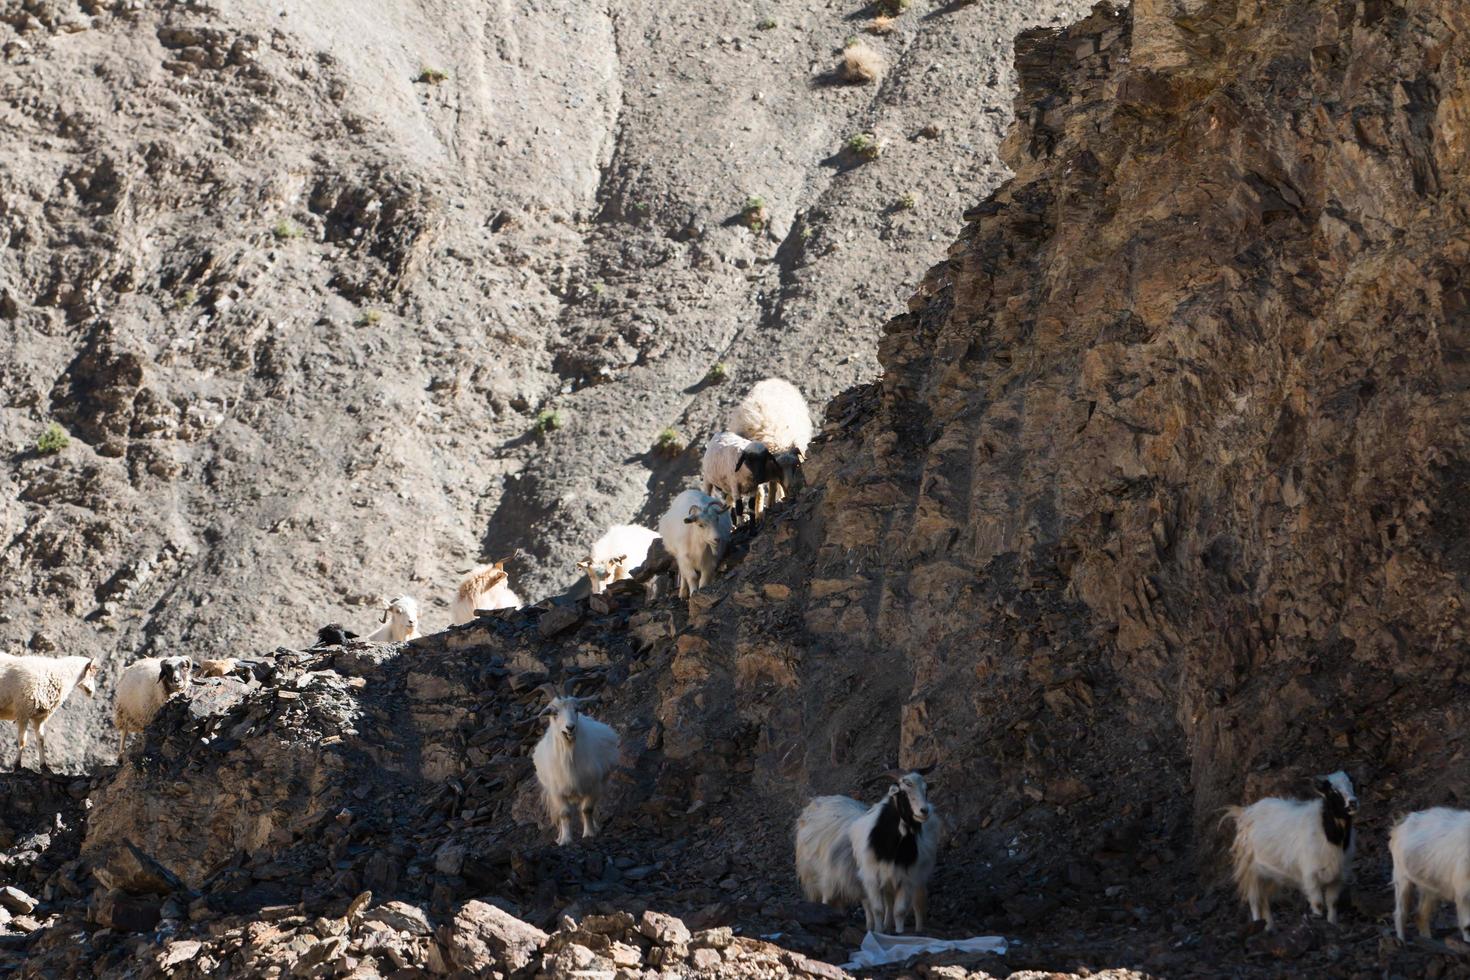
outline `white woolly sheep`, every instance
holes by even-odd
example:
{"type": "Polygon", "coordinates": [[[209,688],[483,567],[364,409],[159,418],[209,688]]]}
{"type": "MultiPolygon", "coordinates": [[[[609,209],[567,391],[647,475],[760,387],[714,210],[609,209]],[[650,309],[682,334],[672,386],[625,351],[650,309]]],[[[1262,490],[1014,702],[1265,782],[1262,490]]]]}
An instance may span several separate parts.
{"type": "Polygon", "coordinates": [[[381,619],[382,625],[367,636],[367,640],[377,642],[400,642],[413,639],[420,635],[419,630],[418,608],[415,599],[406,595],[400,595],[389,602],[384,608],[381,619]]]}
{"type": "Polygon", "coordinates": [[[180,691],[186,691],[192,675],[193,664],[188,656],[161,657],[145,658],[134,662],[124,669],[118,681],[114,706],[114,722],[120,733],[119,756],[125,753],[128,734],[142,732],[169,698],[180,691]]]}
{"type": "Polygon", "coordinates": [[[511,589],[503,566],[511,560],[512,555],[491,564],[479,566],[466,573],[458,585],[451,609],[451,621],[453,625],[459,625],[473,621],[477,609],[489,609],[520,608],[521,600],[511,589]]]}
{"type": "Polygon", "coordinates": [[[596,699],[564,696],[554,694],[541,714],[550,716],[547,728],[533,751],[533,762],[548,816],[558,829],[557,845],[569,844],[572,838],[571,823],[574,810],[580,809],[584,837],[592,837],[599,831],[594,812],[608,777],[618,757],[618,736],[611,727],[579,713],[579,707],[596,699]]]}
{"type": "Polygon", "coordinates": [[[895,782],[880,802],[869,807],[844,796],[817,797],[803,811],[797,822],[796,852],[798,875],[807,899],[843,907],[862,902],[867,930],[903,934],[909,909],[913,910],[916,930],[924,929],[928,883],[937,862],[940,823],[928,799],[924,771],[902,773],[895,771],[888,774],[895,782]]]}
{"type": "Polygon", "coordinates": [[[1313,800],[1262,799],[1246,807],[1226,807],[1226,817],[1237,824],[1233,848],[1233,876],[1242,900],[1248,904],[1252,921],[1263,920],[1269,930],[1274,925],[1269,902],[1277,886],[1293,887],[1304,893],[1314,914],[1321,915],[1325,905],[1328,922],[1337,923],[1337,900],[1350,875],[1355,839],[1353,818],[1358,806],[1351,779],[1343,771],[1315,778],[1314,787],[1321,797],[1313,800]]]}
{"type": "Polygon", "coordinates": [[[20,770],[26,743],[28,724],[35,732],[39,745],[40,767],[45,770],[45,724],[75,688],[80,687],[89,698],[95,693],[95,665],[91,659],[77,656],[56,658],[37,656],[7,656],[0,660],[0,720],[12,720],[17,726],[18,753],[15,769],[20,770]]]}
{"type": "Polygon", "coordinates": [[[589,557],[577,563],[578,568],[588,575],[592,594],[601,594],[609,582],[627,579],[642,566],[650,546],[660,536],[654,531],[637,525],[614,525],[594,543],[589,557]]]}
{"type": "Polygon", "coordinates": [[[698,490],[690,489],[680,493],[660,520],[659,531],[665,546],[674,557],[679,569],[679,596],[685,599],[693,592],[713,582],[719,563],[728,547],[732,532],[731,516],[728,508],[720,501],[698,490]]]}
{"type": "Polygon", "coordinates": [[[779,378],[768,378],[757,383],[740,403],[731,410],[727,419],[727,430],[764,444],[774,452],[789,448],[798,449],[805,453],[812,437],[812,425],[808,405],[798,389],[791,383],[779,378]]]}
{"type": "MultiPolygon", "coordinates": [[[[757,383],[740,403],[732,409],[727,419],[727,428],[736,434],[763,443],[774,455],[789,449],[797,450],[802,456],[806,453],[813,431],[809,407],[797,387],[782,379],[768,378],[757,383]]],[[[769,499],[773,502],[782,499],[786,489],[778,486],[772,488],[769,499]]],[[[764,507],[766,491],[757,494],[759,506],[764,507]]]]}
{"type": "Polygon", "coordinates": [[[1470,811],[1439,807],[1409,814],[1396,824],[1390,833],[1389,848],[1393,863],[1393,879],[1395,895],[1395,928],[1399,940],[1405,939],[1405,924],[1412,887],[1418,889],[1417,925],[1421,935],[1428,937],[1435,907],[1442,901],[1453,901],[1456,907],[1458,927],[1462,938],[1470,942],[1470,811]]]}

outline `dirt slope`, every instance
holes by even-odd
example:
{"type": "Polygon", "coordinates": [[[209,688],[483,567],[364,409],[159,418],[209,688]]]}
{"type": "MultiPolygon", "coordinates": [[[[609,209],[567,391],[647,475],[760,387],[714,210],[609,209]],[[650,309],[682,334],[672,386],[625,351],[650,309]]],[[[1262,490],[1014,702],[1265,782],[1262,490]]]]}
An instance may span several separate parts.
{"type": "MultiPolygon", "coordinates": [[[[8,492],[0,496],[0,644],[102,656],[108,681],[133,656],[184,648],[195,655],[297,642],[331,619],[367,626],[380,595],[417,594],[428,626],[444,625],[450,583],[478,557],[524,549],[518,583],[532,599],[569,585],[578,553],[611,522],[652,519],[693,468],[648,452],[665,426],[700,442],[752,381],[775,372],[799,382],[817,410],[836,391],[875,374],[874,332],[953,237],[962,210],[1004,174],[995,152],[1013,91],[1010,40],[1026,24],[1056,22],[1083,9],[1077,0],[913,8],[884,36],[863,34],[873,11],[815,0],[776,5],[541,2],[228,4],[102,0],[50,0],[0,7],[0,113],[8,138],[0,169],[0,430],[8,492]],[[839,49],[854,34],[882,52],[888,73],[873,86],[832,84],[839,49]],[[882,159],[861,165],[841,147],[865,129],[887,143],[882,159]],[[55,456],[33,451],[49,419],[64,425],[72,444],[55,456]],[[768,225],[757,234],[736,221],[749,196],[764,198],[768,225]],[[565,426],[541,444],[530,434],[541,411],[557,411],[565,426]],[[724,385],[699,385],[718,362],[731,369],[724,385]]],[[[72,765],[108,757],[105,682],[97,703],[70,707],[52,725],[56,759],[72,765]]]]}

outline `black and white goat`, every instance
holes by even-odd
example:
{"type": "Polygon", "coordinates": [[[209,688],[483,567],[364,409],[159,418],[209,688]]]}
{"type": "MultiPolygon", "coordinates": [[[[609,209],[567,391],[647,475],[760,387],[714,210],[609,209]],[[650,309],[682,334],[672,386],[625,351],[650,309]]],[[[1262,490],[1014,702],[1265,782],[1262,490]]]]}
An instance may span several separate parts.
{"type": "Polygon", "coordinates": [[[1273,892],[1280,886],[1296,888],[1305,895],[1314,914],[1323,915],[1324,905],[1329,923],[1337,923],[1337,899],[1350,876],[1355,837],[1353,822],[1358,805],[1351,779],[1344,771],[1316,777],[1313,784],[1320,798],[1312,800],[1262,799],[1246,807],[1226,807],[1226,816],[1237,824],[1233,848],[1233,876],[1242,900],[1248,904],[1252,921],[1263,920],[1269,930],[1273,924],[1270,903],[1273,892]]]}
{"type": "Polygon", "coordinates": [[[1453,901],[1456,907],[1458,926],[1463,939],[1470,942],[1470,811],[1437,807],[1409,814],[1396,824],[1390,834],[1389,849],[1392,856],[1395,897],[1395,929],[1399,940],[1405,939],[1405,923],[1412,888],[1418,890],[1417,922],[1420,934],[1429,937],[1433,912],[1440,901],[1453,901]]]}
{"type": "Polygon", "coordinates": [[[914,913],[915,929],[922,931],[927,910],[927,886],[936,864],[939,842],[939,819],[927,799],[926,769],[907,773],[889,772],[894,782],[882,800],[870,807],[844,796],[816,797],[805,808],[797,821],[796,854],[798,875],[808,899],[842,907],[862,902],[868,931],[903,934],[910,908],[914,913]]]}

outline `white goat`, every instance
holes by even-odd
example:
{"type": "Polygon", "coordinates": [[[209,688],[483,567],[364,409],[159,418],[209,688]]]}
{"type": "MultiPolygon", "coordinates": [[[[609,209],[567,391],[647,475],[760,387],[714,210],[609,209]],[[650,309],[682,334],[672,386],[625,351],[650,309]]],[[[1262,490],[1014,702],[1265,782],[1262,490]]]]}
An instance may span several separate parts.
{"type": "Polygon", "coordinates": [[[614,525],[594,543],[589,557],[577,563],[578,568],[586,573],[590,581],[592,594],[601,594],[608,583],[628,578],[642,566],[650,546],[660,535],[656,532],[637,525],[614,525]]]}
{"type": "Polygon", "coordinates": [[[400,642],[413,639],[420,635],[417,603],[411,596],[401,595],[392,600],[385,606],[380,620],[382,625],[367,636],[367,640],[377,642],[400,642]]]}
{"type": "Polygon", "coordinates": [[[1277,886],[1293,887],[1304,893],[1314,914],[1321,915],[1325,905],[1328,922],[1337,923],[1337,899],[1350,876],[1355,840],[1353,818],[1358,806],[1351,780],[1343,771],[1315,778],[1314,787],[1322,798],[1311,800],[1262,799],[1246,807],[1226,807],[1226,818],[1234,821],[1237,829],[1233,845],[1233,876],[1242,900],[1248,904],[1252,921],[1264,920],[1268,929],[1273,927],[1270,900],[1277,886]]]}
{"type": "Polygon", "coordinates": [[[845,796],[818,797],[808,804],[798,819],[796,851],[798,872],[807,899],[843,907],[862,901],[867,930],[903,934],[909,910],[913,910],[916,930],[922,930],[927,909],[927,886],[936,864],[939,844],[939,821],[927,798],[927,786],[922,772],[893,772],[887,774],[896,781],[879,803],[868,807],[845,796]]]}
{"type": "Polygon", "coordinates": [[[1393,862],[1393,879],[1395,895],[1395,928],[1399,940],[1405,939],[1405,921],[1412,887],[1418,889],[1417,925],[1421,936],[1430,936],[1430,925],[1437,903],[1452,900],[1456,906],[1458,926],[1463,939],[1470,942],[1470,811],[1438,807],[1409,814],[1396,824],[1390,833],[1389,848],[1393,862]]]}
{"type": "Polygon", "coordinates": [[[503,566],[515,556],[511,555],[492,564],[479,566],[466,573],[458,585],[451,609],[451,621],[454,626],[467,623],[475,619],[475,609],[488,609],[519,608],[521,601],[511,589],[503,566]]]}
{"type": "Polygon", "coordinates": [[[91,659],[77,656],[56,658],[37,656],[6,657],[0,660],[0,720],[10,720],[16,724],[18,747],[16,769],[20,770],[27,738],[27,725],[34,729],[39,744],[40,766],[45,769],[45,724],[75,688],[80,687],[89,698],[95,693],[95,664],[91,659]]]}
{"type": "Polygon", "coordinates": [[[130,664],[120,675],[115,696],[114,720],[120,734],[119,755],[125,753],[128,735],[135,732],[141,733],[168,699],[176,693],[186,690],[192,676],[193,664],[187,655],[163,658],[145,658],[130,664]]]}
{"type": "Polygon", "coordinates": [[[730,510],[721,502],[697,490],[690,489],[680,493],[660,520],[659,531],[665,546],[675,559],[679,569],[681,598],[686,598],[693,592],[713,582],[720,561],[729,545],[732,531],[730,510]]]}
{"type": "MultiPolygon", "coordinates": [[[[768,378],[757,383],[740,403],[732,409],[727,419],[727,428],[740,436],[763,443],[774,455],[786,450],[796,450],[799,459],[805,455],[811,439],[813,430],[809,408],[800,391],[791,383],[779,378],[768,378]]],[[[777,485],[757,492],[757,507],[763,510],[769,496],[769,502],[780,501],[789,488],[777,485]]]]}
{"type": "Polygon", "coordinates": [[[571,823],[574,809],[580,809],[584,837],[594,837],[598,829],[594,812],[619,751],[618,736],[612,728],[594,719],[579,714],[579,707],[596,699],[554,695],[541,714],[550,716],[547,728],[533,751],[533,762],[549,818],[558,828],[557,845],[569,844],[572,838],[571,823]]]}

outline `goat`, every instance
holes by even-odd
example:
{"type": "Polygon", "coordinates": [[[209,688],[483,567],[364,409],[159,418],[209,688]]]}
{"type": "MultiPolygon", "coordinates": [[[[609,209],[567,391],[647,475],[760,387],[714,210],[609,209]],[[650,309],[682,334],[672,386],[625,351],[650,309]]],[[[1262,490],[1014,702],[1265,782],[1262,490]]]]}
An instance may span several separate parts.
{"type": "Polygon", "coordinates": [[[907,773],[892,771],[886,775],[895,781],[881,801],[869,807],[842,795],[814,798],[798,818],[796,852],[799,877],[807,899],[840,906],[863,903],[867,930],[903,933],[910,908],[914,912],[915,928],[922,931],[927,910],[928,882],[936,865],[939,842],[939,820],[928,800],[925,778],[932,767],[907,773]]]}
{"type": "Polygon", "coordinates": [[[685,599],[693,592],[713,582],[720,561],[729,545],[732,532],[731,515],[725,504],[698,490],[689,489],[678,495],[659,522],[659,531],[664,543],[677,562],[680,576],[679,595],[685,599]]]}
{"type": "Polygon", "coordinates": [[[476,609],[520,608],[521,602],[518,596],[511,590],[504,567],[515,556],[514,554],[491,564],[475,567],[465,574],[458,585],[451,609],[451,624],[458,625],[470,622],[475,618],[476,609]]]}
{"type": "Polygon", "coordinates": [[[413,639],[420,636],[417,603],[411,596],[401,595],[388,602],[384,608],[380,621],[382,625],[368,635],[365,639],[375,642],[400,642],[413,639]]]}
{"type": "Polygon", "coordinates": [[[1355,839],[1353,820],[1358,804],[1350,777],[1343,771],[1316,777],[1313,786],[1321,798],[1312,800],[1262,799],[1246,807],[1227,806],[1224,819],[1232,819],[1237,826],[1233,846],[1233,876],[1243,902],[1248,904],[1252,921],[1264,920],[1267,930],[1273,927],[1270,900],[1277,886],[1290,886],[1304,892],[1314,915],[1322,915],[1325,902],[1328,923],[1337,923],[1337,900],[1350,875],[1355,839]]]}
{"type": "Polygon", "coordinates": [[[1393,878],[1395,897],[1395,930],[1399,939],[1403,941],[1411,888],[1418,888],[1417,926],[1421,935],[1429,937],[1431,920],[1437,903],[1448,900],[1455,903],[1460,937],[1470,943],[1470,811],[1438,807],[1408,814],[1394,826],[1390,834],[1389,847],[1393,862],[1393,878]]]}
{"type": "Polygon", "coordinates": [[[567,845],[572,839],[571,822],[574,809],[580,809],[584,838],[595,836],[598,830],[594,812],[619,751],[617,733],[607,725],[579,713],[579,707],[596,699],[565,696],[549,690],[552,698],[539,714],[550,716],[547,728],[533,750],[533,763],[549,819],[558,827],[557,845],[567,845]]]}
{"type": "Polygon", "coordinates": [[[608,583],[628,578],[642,566],[650,545],[660,537],[655,531],[636,525],[614,525],[594,543],[589,557],[577,563],[578,569],[586,573],[589,579],[592,594],[601,594],[608,583]]]}

